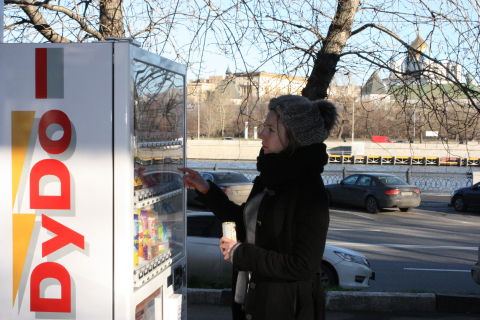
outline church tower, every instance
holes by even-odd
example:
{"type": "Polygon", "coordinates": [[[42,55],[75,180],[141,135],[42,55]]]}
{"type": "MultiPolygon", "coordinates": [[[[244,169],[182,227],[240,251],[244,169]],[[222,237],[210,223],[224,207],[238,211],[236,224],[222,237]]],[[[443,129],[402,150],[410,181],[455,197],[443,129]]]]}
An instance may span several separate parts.
{"type": "MultiPolygon", "coordinates": [[[[420,71],[424,70],[424,57],[419,53],[415,51],[411,50],[408,54],[407,61],[407,72],[413,72],[420,71]]],[[[418,51],[422,53],[428,53],[430,50],[428,46],[425,42],[420,35],[420,28],[418,28],[418,32],[417,36],[410,46],[418,51]]]]}
{"type": "Polygon", "coordinates": [[[398,56],[394,54],[390,60],[390,67],[393,71],[390,72],[390,79],[395,80],[398,76],[394,74],[396,73],[400,73],[403,71],[402,68],[403,61],[398,56]]]}
{"type": "Polygon", "coordinates": [[[453,75],[455,76],[458,81],[462,82],[462,67],[459,61],[457,59],[457,62],[449,61],[448,64],[448,68],[450,72],[447,77],[449,79],[454,79],[453,75]]]}

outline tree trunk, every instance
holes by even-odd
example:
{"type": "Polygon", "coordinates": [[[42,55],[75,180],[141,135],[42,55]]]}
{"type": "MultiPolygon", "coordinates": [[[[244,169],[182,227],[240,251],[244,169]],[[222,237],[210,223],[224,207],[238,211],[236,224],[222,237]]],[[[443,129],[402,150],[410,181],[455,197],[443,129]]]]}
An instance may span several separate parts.
{"type": "Polygon", "coordinates": [[[125,37],[125,33],[123,21],[123,14],[122,10],[123,6],[123,0],[101,0],[100,5],[100,31],[103,37],[114,37],[121,38],[125,37]]]}
{"type": "Polygon", "coordinates": [[[222,126],[221,130],[221,134],[222,138],[224,137],[225,125],[225,105],[223,108],[222,119],[221,128],[222,126]]]}
{"type": "Polygon", "coordinates": [[[46,21],[42,15],[39,11],[39,7],[32,5],[26,5],[21,7],[22,9],[30,19],[36,30],[41,34],[48,40],[53,43],[70,43],[71,41],[59,35],[48,25],[46,21]]]}
{"type": "Polygon", "coordinates": [[[342,138],[343,130],[344,122],[346,121],[342,120],[341,120],[338,133],[337,136],[338,138],[342,138]]]}
{"type": "Polygon", "coordinates": [[[315,100],[327,98],[327,90],[336,71],[336,67],[342,52],[351,34],[355,15],[358,10],[359,0],[339,0],[334,20],[330,26],[327,36],[323,42],[322,48],[316,55],[312,72],[308,79],[306,87],[302,91],[302,95],[313,101],[315,100]]]}

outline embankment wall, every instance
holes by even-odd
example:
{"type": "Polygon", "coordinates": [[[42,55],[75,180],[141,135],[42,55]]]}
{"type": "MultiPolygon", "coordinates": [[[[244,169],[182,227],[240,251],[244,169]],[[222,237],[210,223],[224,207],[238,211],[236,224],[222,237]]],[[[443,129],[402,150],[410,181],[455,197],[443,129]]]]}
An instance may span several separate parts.
{"type": "MultiPolygon", "coordinates": [[[[452,157],[475,158],[480,158],[480,147],[477,143],[459,144],[455,142],[446,144],[438,143],[380,143],[364,142],[364,155],[371,156],[390,156],[421,157],[452,157]]],[[[228,160],[255,161],[259,153],[261,146],[261,140],[235,140],[231,141],[227,140],[187,140],[187,158],[201,160],[228,160]]],[[[333,141],[326,140],[327,152],[331,149],[341,149],[351,146],[351,142],[333,141]]],[[[342,154],[338,151],[334,154],[342,154]]]]}

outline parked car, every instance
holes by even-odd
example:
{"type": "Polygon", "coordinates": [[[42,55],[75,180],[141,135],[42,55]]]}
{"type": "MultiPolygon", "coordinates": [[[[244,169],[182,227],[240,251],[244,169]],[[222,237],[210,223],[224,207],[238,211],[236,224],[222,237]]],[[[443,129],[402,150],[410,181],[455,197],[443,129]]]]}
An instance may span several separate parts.
{"type": "Polygon", "coordinates": [[[403,212],[407,212],[420,205],[421,199],[419,189],[412,185],[410,185],[400,178],[394,175],[379,173],[364,173],[360,174],[352,174],[336,184],[325,185],[330,204],[335,203],[356,206],[364,206],[369,213],[378,213],[381,208],[398,208],[403,212]]]}
{"type": "MultiPolygon", "coordinates": [[[[247,199],[254,184],[246,177],[242,174],[237,172],[229,171],[208,171],[206,172],[200,172],[201,176],[206,180],[210,180],[219,186],[224,192],[230,200],[238,204],[244,203],[247,199]]],[[[192,205],[203,205],[203,204],[193,199],[198,196],[197,195],[194,189],[187,189],[187,204],[192,205]]]]}
{"type": "Polygon", "coordinates": [[[221,139],[224,140],[237,140],[231,137],[225,137],[221,139]]]}
{"type": "Polygon", "coordinates": [[[478,258],[476,263],[471,269],[471,275],[473,279],[476,283],[480,284],[480,245],[479,247],[478,254],[478,258]]]}
{"type": "MultiPolygon", "coordinates": [[[[194,275],[210,281],[231,281],[232,273],[232,264],[224,259],[219,247],[219,240],[222,235],[222,223],[210,212],[189,212],[187,215],[187,262],[189,275],[194,275]]],[[[365,256],[355,251],[335,246],[326,245],[320,272],[322,281],[324,287],[328,287],[337,285],[346,289],[362,289],[370,287],[369,280],[375,280],[375,274],[370,268],[370,264],[365,256]]]]}
{"type": "Polygon", "coordinates": [[[461,188],[454,190],[451,196],[451,204],[455,209],[456,211],[463,212],[470,208],[476,208],[476,209],[480,208],[480,182],[479,182],[469,187],[461,188]]]}
{"type": "Polygon", "coordinates": [[[394,143],[386,136],[372,136],[372,142],[377,143],[394,143]]]}
{"type": "Polygon", "coordinates": [[[408,143],[408,141],[404,140],[398,140],[393,143],[408,143]]]}

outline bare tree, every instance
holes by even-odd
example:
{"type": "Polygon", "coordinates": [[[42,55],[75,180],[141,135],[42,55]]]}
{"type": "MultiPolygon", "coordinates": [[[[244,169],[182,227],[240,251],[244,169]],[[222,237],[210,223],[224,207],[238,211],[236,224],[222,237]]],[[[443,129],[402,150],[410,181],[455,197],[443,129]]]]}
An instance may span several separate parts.
{"type": "Polygon", "coordinates": [[[188,65],[193,74],[200,76],[204,68],[204,57],[212,52],[221,53],[233,61],[235,70],[246,72],[269,68],[280,74],[308,77],[307,83],[301,94],[312,100],[328,97],[327,90],[335,74],[369,75],[374,69],[389,80],[389,93],[405,112],[414,104],[418,104],[417,110],[424,119],[436,118],[445,130],[461,133],[473,127],[479,112],[479,89],[472,83],[480,81],[479,0],[454,1],[444,0],[429,2],[422,0],[346,0],[282,1],[202,1],[198,0],[161,2],[154,0],[134,0],[127,3],[117,0],[95,2],[89,1],[76,2],[68,0],[57,5],[47,1],[21,0],[6,0],[6,40],[12,42],[48,41],[55,42],[82,42],[94,39],[103,40],[105,36],[131,37],[140,41],[144,47],[188,65]],[[396,68],[393,63],[394,57],[402,57],[415,68],[396,68]],[[457,117],[456,125],[440,121],[447,118],[453,110],[469,116],[457,117]],[[462,67],[460,73],[453,69],[447,60],[462,67]],[[435,53],[443,53],[448,59],[440,62],[435,53]],[[413,41],[420,33],[419,26],[424,36],[415,45],[413,41]],[[473,82],[465,83],[464,78],[468,74],[473,82]]]}
{"type": "Polygon", "coordinates": [[[210,92],[205,102],[206,108],[212,111],[212,122],[213,128],[212,130],[214,134],[219,136],[224,137],[226,128],[235,118],[235,116],[238,112],[231,100],[227,92],[218,89],[210,92]]]}

